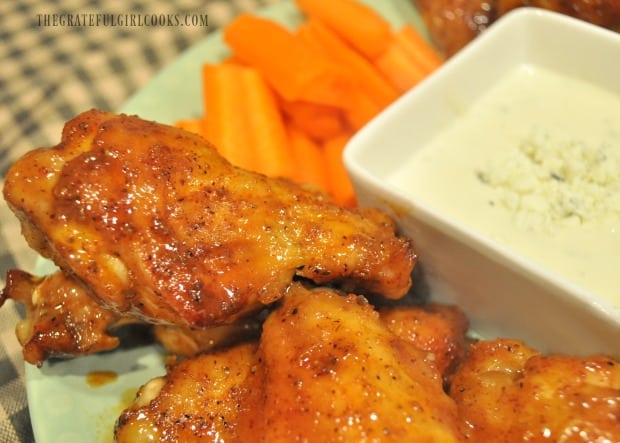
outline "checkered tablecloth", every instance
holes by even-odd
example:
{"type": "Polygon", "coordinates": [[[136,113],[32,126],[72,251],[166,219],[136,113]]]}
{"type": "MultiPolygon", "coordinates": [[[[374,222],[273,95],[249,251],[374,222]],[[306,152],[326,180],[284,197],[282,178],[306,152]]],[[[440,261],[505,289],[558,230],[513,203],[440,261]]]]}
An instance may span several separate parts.
{"type": "MultiPolygon", "coordinates": [[[[163,66],[172,62],[182,51],[225,23],[241,11],[253,11],[274,0],[177,0],[173,2],[140,0],[14,0],[0,2],[0,171],[3,179],[9,166],[28,150],[42,146],[50,146],[58,142],[64,122],[79,113],[93,107],[114,111],[120,108],[124,101],[147,82],[163,66]],[[146,17],[152,14],[208,15],[208,26],[108,26],[96,22],[96,14],[134,14],[146,17]],[[67,23],[70,15],[75,22],[67,23]]],[[[15,338],[14,329],[21,312],[10,302],[0,309],[0,443],[34,441],[26,398],[24,368],[20,347],[15,338]]],[[[23,240],[17,220],[2,200],[0,208],[0,285],[4,287],[4,275],[9,268],[17,268],[32,271],[36,257],[23,240]]]]}

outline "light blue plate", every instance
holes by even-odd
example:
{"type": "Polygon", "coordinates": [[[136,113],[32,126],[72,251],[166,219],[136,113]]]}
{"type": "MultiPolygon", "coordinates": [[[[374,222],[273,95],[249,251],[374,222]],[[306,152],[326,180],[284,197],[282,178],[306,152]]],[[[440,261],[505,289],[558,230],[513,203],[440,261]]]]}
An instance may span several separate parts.
{"type": "MultiPolygon", "coordinates": [[[[164,374],[164,354],[158,346],[150,345],[51,363],[45,363],[41,369],[26,364],[26,373],[29,407],[35,438],[38,443],[109,443],[113,441],[113,430],[115,421],[140,386],[152,378],[164,374]],[[112,371],[119,376],[116,380],[98,387],[91,386],[86,379],[88,375],[100,371],[112,371]]],[[[218,32],[212,34],[185,52],[173,63],[161,71],[153,80],[126,102],[120,111],[129,114],[136,114],[143,118],[171,124],[178,119],[202,115],[200,67],[207,61],[217,62],[228,53],[218,32]]],[[[410,23],[423,30],[420,18],[409,0],[362,0],[385,16],[395,26],[410,23]]],[[[302,19],[293,3],[283,2],[265,8],[259,13],[293,28],[302,19]]],[[[54,265],[40,258],[35,272],[40,275],[54,271],[54,265]]]]}

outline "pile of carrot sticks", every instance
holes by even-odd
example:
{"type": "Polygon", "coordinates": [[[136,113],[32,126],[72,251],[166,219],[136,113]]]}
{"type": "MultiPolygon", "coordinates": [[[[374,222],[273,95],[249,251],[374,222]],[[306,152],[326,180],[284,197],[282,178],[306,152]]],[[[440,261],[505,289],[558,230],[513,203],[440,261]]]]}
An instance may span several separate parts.
{"type": "Polygon", "coordinates": [[[294,0],[304,16],[304,22],[294,31],[272,20],[248,14],[241,14],[223,29],[223,38],[231,53],[229,58],[219,63],[207,63],[202,66],[203,116],[177,121],[177,126],[198,133],[215,145],[222,155],[235,165],[271,176],[285,177],[297,182],[313,185],[343,206],[356,206],[355,193],[342,162],[343,149],[352,135],[402,94],[416,85],[444,62],[439,53],[409,24],[396,29],[373,9],[355,0],[294,0]]]}

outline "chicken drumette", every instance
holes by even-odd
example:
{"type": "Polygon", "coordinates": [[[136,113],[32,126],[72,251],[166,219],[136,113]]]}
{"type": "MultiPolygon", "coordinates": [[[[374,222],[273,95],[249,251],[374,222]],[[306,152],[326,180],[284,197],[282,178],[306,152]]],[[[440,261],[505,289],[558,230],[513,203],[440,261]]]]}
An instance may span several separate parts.
{"type": "Polygon", "coordinates": [[[442,377],[428,351],[420,349],[407,340],[393,334],[365,298],[352,294],[343,294],[327,288],[308,289],[295,283],[276,309],[266,318],[260,340],[234,346],[222,351],[202,354],[172,366],[165,377],[154,379],[141,388],[134,404],[123,413],[117,422],[116,439],[119,443],[140,441],[265,442],[407,442],[460,442],[455,404],[442,389],[442,377]]]}
{"type": "MultiPolygon", "coordinates": [[[[34,150],[15,163],[6,177],[4,197],[21,222],[28,244],[58,265],[66,280],[80,285],[101,307],[125,318],[183,327],[204,328],[230,323],[284,296],[293,278],[300,278],[357,292],[399,298],[411,287],[410,275],[416,258],[410,240],[396,235],[394,223],[384,214],[372,209],[353,210],[340,207],[324,196],[283,179],[271,178],[231,166],[205,139],[170,126],[145,121],[137,117],[90,110],[66,123],[60,144],[51,148],[34,150]]],[[[45,297],[45,286],[23,285],[18,298],[24,300],[24,287],[38,288],[37,297],[45,297]]],[[[1,299],[13,297],[10,284],[1,299]]]]}
{"type": "Polygon", "coordinates": [[[609,356],[595,355],[582,358],[565,355],[544,355],[520,341],[512,339],[497,339],[475,343],[471,348],[467,358],[454,375],[449,393],[458,405],[461,431],[468,441],[477,442],[616,442],[620,441],[620,361],[609,356]]]}

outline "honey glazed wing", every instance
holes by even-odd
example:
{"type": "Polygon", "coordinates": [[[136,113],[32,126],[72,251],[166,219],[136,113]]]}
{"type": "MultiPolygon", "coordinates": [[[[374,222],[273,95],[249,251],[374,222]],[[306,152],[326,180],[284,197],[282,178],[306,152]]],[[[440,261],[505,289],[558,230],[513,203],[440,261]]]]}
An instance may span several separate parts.
{"type": "Polygon", "coordinates": [[[82,284],[102,306],[118,314],[149,322],[200,328],[229,323],[282,297],[294,278],[306,278],[318,284],[331,284],[350,291],[400,298],[411,285],[410,275],[416,259],[410,240],[396,235],[394,222],[378,210],[353,210],[340,207],[324,196],[283,179],[271,178],[231,166],[205,139],[173,127],[143,120],[137,117],[90,110],[67,122],[59,145],[30,152],[12,166],[5,181],[4,197],[22,223],[22,229],[30,245],[82,284]]]}

